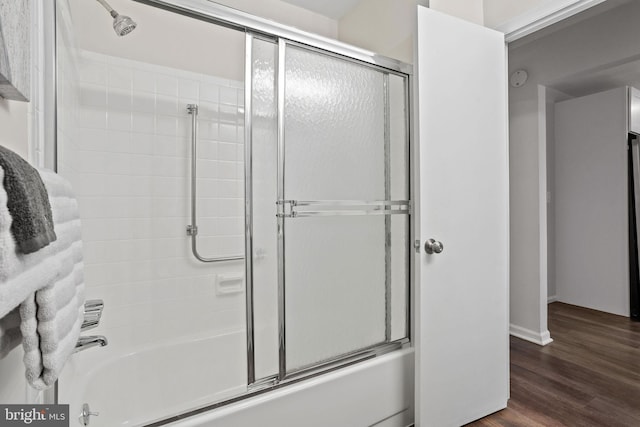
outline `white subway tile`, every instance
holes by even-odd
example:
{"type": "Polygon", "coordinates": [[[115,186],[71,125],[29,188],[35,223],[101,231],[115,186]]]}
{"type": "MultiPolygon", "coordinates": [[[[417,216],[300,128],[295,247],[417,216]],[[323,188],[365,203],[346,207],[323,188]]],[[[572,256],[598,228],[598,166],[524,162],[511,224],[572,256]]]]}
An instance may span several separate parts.
{"type": "Polygon", "coordinates": [[[155,138],[153,148],[153,154],[161,156],[170,156],[174,157],[177,156],[177,152],[178,140],[176,136],[157,135],[155,138]]]}
{"type": "Polygon", "coordinates": [[[79,88],[79,99],[80,105],[84,106],[93,107],[106,107],[107,101],[107,92],[105,86],[101,85],[89,84],[82,84],[79,88]]]}
{"type": "Polygon", "coordinates": [[[245,140],[245,128],[243,124],[242,124],[237,127],[237,142],[241,144],[244,144],[245,140]]]}
{"type": "Polygon", "coordinates": [[[81,218],[83,215],[83,208],[85,201],[93,197],[134,197],[136,198],[148,196],[151,192],[152,187],[151,182],[151,178],[147,176],[136,176],[118,175],[99,173],[92,173],[90,174],[82,174],[82,179],[73,181],[74,191],[78,198],[80,208],[81,218]]]}
{"type": "Polygon", "coordinates": [[[118,110],[131,111],[132,105],[132,94],[130,90],[127,90],[115,88],[109,88],[107,92],[107,103],[110,110],[118,110]]]}
{"type": "Polygon", "coordinates": [[[154,113],[156,108],[156,98],[154,93],[146,92],[135,90],[132,97],[132,110],[136,111],[148,113],[154,113]]]}
{"type": "Polygon", "coordinates": [[[202,159],[209,160],[214,160],[218,159],[218,143],[212,140],[201,139],[199,142],[198,151],[198,157],[202,159]]]}
{"type": "Polygon", "coordinates": [[[211,160],[198,159],[198,178],[203,179],[215,179],[217,176],[217,172],[218,166],[217,161],[211,160]]]}
{"type": "Polygon", "coordinates": [[[219,218],[217,221],[217,227],[216,234],[222,236],[233,236],[242,235],[244,232],[244,222],[242,218],[219,218]]]}
{"type": "Polygon", "coordinates": [[[183,197],[154,197],[152,200],[152,211],[154,217],[178,217],[182,218],[189,215],[189,204],[187,198],[183,197]]]}
{"type": "Polygon", "coordinates": [[[185,231],[187,224],[183,218],[173,217],[154,217],[148,220],[151,225],[151,233],[154,238],[165,238],[172,237],[170,238],[186,237],[185,231]]]}
{"type": "Polygon", "coordinates": [[[131,130],[131,117],[132,115],[130,111],[121,111],[113,110],[109,109],[107,116],[107,125],[108,129],[115,130],[120,130],[127,131],[131,130]]]}
{"type": "Polygon", "coordinates": [[[219,103],[219,86],[215,84],[211,84],[203,83],[200,87],[200,100],[205,101],[212,103],[219,103]]]}
{"type": "Polygon", "coordinates": [[[219,126],[216,122],[208,120],[199,120],[199,126],[200,134],[201,138],[210,140],[214,140],[219,138],[219,126]]]}
{"type": "Polygon", "coordinates": [[[206,101],[201,101],[199,105],[199,116],[201,119],[214,120],[214,121],[218,120],[219,104],[206,101]]]}
{"type": "Polygon", "coordinates": [[[138,91],[154,93],[156,92],[156,76],[151,72],[137,69],[133,71],[133,87],[134,91],[138,91]]]}
{"type": "Polygon", "coordinates": [[[237,180],[217,180],[218,190],[218,194],[220,198],[236,198],[242,195],[238,190],[237,180]]]}
{"type": "Polygon", "coordinates": [[[176,116],[179,114],[178,105],[178,101],[175,96],[163,95],[159,94],[156,98],[156,112],[161,115],[167,115],[176,116]]]}
{"type": "Polygon", "coordinates": [[[219,217],[237,217],[242,215],[243,213],[242,211],[237,209],[237,205],[236,204],[235,199],[223,199],[218,199],[217,210],[219,217]]]}
{"type": "Polygon", "coordinates": [[[84,197],[82,201],[82,217],[87,219],[92,218],[147,218],[151,216],[152,212],[152,205],[150,197],[84,197]]]}
{"type": "Polygon", "coordinates": [[[226,104],[230,105],[237,106],[237,90],[233,88],[229,87],[223,87],[225,86],[219,88],[219,102],[222,104],[226,104]]]}
{"type": "Polygon", "coordinates": [[[219,112],[219,123],[226,123],[236,125],[238,120],[238,109],[236,106],[228,105],[220,105],[219,112]]]}
{"type": "Polygon", "coordinates": [[[131,152],[143,154],[153,154],[154,135],[145,133],[132,133],[131,136],[131,144],[132,150],[131,152]]]}
{"type": "Polygon", "coordinates": [[[158,94],[167,95],[175,97],[179,96],[178,95],[178,82],[175,77],[163,74],[156,75],[156,90],[158,94]]]}
{"type": "Polygon", "coordinates": [[[105,129],[83,128],[79,128],[77,131],[77,141],[76,141],[78,148],[83,150],[100,151],[104,151],[110,148],[107,131],[105,129]]]}
{"type": "Polygon", "coordinates": [[[200,179],[198,182],[198,197],[203,199],[208,198],[217,198],[217,187],[215,179],[200,179]]]}
{"type": "Polygon", "coordinates": [[[108,84],[109,88],[114,88],[123,89],[128,91],[132,91],[133,77],[132,70],[121,66],[117,66],[109,63],[108,70],[108,84]]]}
{"type": "Polygon", "coordinates": [[[152,177],[152,190],[151,194],[154,196],[167,197],[186,197],[189,190],[189,182],[185,176],[169,176],[157,175],[152,177]]]}
{"type": "Polygon", "coordinates": [[[236,179],[237,163],[233,161],[218,161],[216,167],[217,171],[216,178],[226,180],[236,179]]]}
{"type": "MultiPolygon", "coordinates": [[[[177,140],[176,151],[176,156],[181,157],[187,157],[190,155],[191,145],[191,141],[188,140],[179,136],[178,136],[176,142],[177,140]]],[[[206,143],[202,146],[206,147],[206,143]]],[[[207,142],[202,140],[201,140],[203,142],[207,142]]]]}
{"type": "Polygon", "coordinates": [[[160,135],[168,135],[175,136],[177,133],[177,118],[170,116],[164,116],[158,115],[156,118],[156,133],[160,135]]]}
{"type": "Polygon", "coordinates": [[[225,161],[235,161],[237,158],[237,144],[231,143],[224,143],[222,142],[218,144],[218,159],[225,161]]]}
{"type": "Polygon", "coordinates": [[[197,104],[197,102],[199,95],[199,84],[197,81],[189,80],[178,80],[178,96],[181,98],[190,99],[194,101],[192,102],[197,104]]]}
{"type": "Polygon", "coordinates": [[[107,68],[106,63],[92,60],[90,59],[81,59],[79,62],[79,76],[80,82],[85,83],[106,86],[107,82],[107,68]]]}
{"type": "Polygon", "coordinates": [[[220,123],[219,128],[219,133],[218,137],[220,141],[229,142],[237,142],[237,126],[232,124],[220,123]]]}
{"type": "Polygon", "coordinates": [[[153,176],[176,177],[186,177],[187,167],[186,159],[177,157],[169,157],[153,156],[153,176]]]}
{"type": "MultiPolygon", "coordinates": [[[[185,139],[191,139],[192,132],[192,128],[191,117],[186,115],[184,116],[177,116],[177,128],[176,135],[181,138],[185,139]]],[[[200,140],[201,135],[197,136],[200,140]]]]}
{"type": "Polygon", "coordinates": [[[237,153],[236,157],[238,161],[244,164],[245,152],[245,145],[243,144],[236,144],[236,147],[237,153]]]}
{"type": "Polygon", "coordinates": [[[102,129],[106,128],[107,118],[107,112],[103,109],[99,109],[91,108],[85,107],[87,108],[79,108],[78,114],[79,122],[79,127],[85,127],[89,128],[102,129]]]}
{"type": "Polygon", "coordinates": [[[135,151],[133,146],[131,142],[131,135],[129,131],[108,130],[106,133],[108,140],[102,151],[109,153],[134,153],[135,151]]]}
{"type": "Polygon", "coordinates": [[[134,112],[132,115],[133,122],[132,123],[132,128],[134,132],[144,133],[147,134],[151,134],[155,132],[155,115],[146,113],[138,112],[134,112]]]}

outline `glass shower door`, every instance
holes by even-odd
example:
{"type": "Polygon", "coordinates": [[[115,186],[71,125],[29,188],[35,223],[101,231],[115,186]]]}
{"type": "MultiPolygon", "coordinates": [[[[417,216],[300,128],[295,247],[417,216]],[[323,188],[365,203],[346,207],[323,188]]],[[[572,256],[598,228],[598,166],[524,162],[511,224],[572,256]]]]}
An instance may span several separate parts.
{"type": "Polygon", "coordinates": [[[406,312],[408,203],[406,115],[390,116],[390,102],[406,102],[406,86],[403,78],[378,69],[281,40],[279,52],[280,75],[279,88],[280,116],[279,148],[280,162],[278,200],[280,259],[280,318],[282,335],[280,345],[280,377],[288,376],[406,336],[406,312]],[[398,298],[402,303],[393,305],[392,300],[398,298]]]}

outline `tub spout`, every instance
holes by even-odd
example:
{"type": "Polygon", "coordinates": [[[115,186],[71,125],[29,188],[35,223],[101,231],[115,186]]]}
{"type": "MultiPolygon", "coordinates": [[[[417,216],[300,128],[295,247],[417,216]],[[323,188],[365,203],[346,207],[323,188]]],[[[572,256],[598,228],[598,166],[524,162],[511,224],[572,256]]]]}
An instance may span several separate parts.
{"type": "Polygon", "coordinates": [[[89,349],[93,347],[100,346],[102,347],[108,344],[106,337],[97,335],[95,336],[81,336],[78,340],[75,347],[74,353],[89,349]]]}

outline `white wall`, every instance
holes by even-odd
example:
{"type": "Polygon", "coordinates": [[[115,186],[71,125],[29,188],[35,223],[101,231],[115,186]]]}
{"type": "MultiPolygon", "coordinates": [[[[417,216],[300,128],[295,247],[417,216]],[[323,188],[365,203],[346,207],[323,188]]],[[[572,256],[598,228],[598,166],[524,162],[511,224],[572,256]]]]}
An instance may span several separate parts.
{"type": "Polygon", "coordinates": [[[23,157],[28,159],[28,114],[29,104],[25,102],[7,100],[0,98],[0,144],[14,151],[23,157]]]}
{"type": "Polygon", "coordinates": [[[557,3],[557,0],[520,0],[516,1],[510,0],[483,0],[482,9],[483,7],[484,24],[490,28],[494,28],[516,17],[542,6],[547,6],[553,3],[557,3]]]}
{"type": "Polygon", "coordinates": [[[627,151],[627,124],[628,114],[627,87],[620,87],[611,90],[569,100],[557,104],[555,108],[556,120],[555,169],[556,275],[558,301],[629,317],[629,252],[627,151]],[[597,242],[605,251],[595,249],[592,242],[597,242]]]}
{"type": "Polygon", "coordinates": [[[541,164],[538,152],[540,141],[546,142],[546,127],[542,126],[544,114],[540,114],[537,85],[554,87],[576,75],[603,69],[640,55],[635,29],[640,12],[640,3],[632,2],[621,8],[608,11],[599,18],[592,18],[543,37],[531,43],[521,40],[511,45],[509,55],[509,72],[525,68],[529,73],[530,79],[524,86],[510,90],[511,235],[511,323],[538,336],[547,333],[541,326],[545,320],[547,294],[539,291],[547,287],[546,274],[540,275],[541,255],[546,257],[547,247],[541,247],[542,234],[547,232],[540,229],[541,212],[545,212],[546,197],[539,196],[545,194],[546,182],[540,179],[541,164]]]}
{"type": "Polygon", "coordinates": [[[547,283],[547,295],[550,301],[556,300],[557,294],[555,276],[555,222],[554,207],[556,198],[551,196],[555,181],[555,103],[566,100],[572,97],[560,91],[547,87],[545,88],[546,112],[546,154],[547,186],[546,190],[548,194],[547,203],[547,283]]]}
{"type": "Polygon", "coordinates": [[[411,0],[363,0],[339,21],[339,27],[338,36],[341,41],[379,53],[409,63],[413,63],[413,43],[415,28],[417,4],[427,5],[429,1],[411,0]]]}
{"type": "Polygon", "coordinates": [[[429,7],[435,10],[454,16],[476,23],[483,26],[485,22],[483,8],[485,0],[480,1],[478,0],[429,0],[429,7]]]}

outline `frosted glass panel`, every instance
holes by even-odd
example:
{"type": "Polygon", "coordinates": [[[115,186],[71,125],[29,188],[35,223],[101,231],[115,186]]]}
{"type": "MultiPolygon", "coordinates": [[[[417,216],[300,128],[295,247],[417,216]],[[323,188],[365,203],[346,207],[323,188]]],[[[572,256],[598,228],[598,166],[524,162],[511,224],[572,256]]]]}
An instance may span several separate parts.
{"type": "Polygon", "coordinates": [[[277,50],[277,45],[272,42],[254,39],[252,53],[252,99],[251,108],[252,130],[253,240],[254,339],[254,348],[256,376],[257,380],[278,372],[278,361],[277,274],[278,270],[277,251],[276,191],[277,187],[277,125],[276,78],[275,69],[277,50]]]}
{"type": "Polygon", "coordinates": [[[285,193],[287,198],[305,200],[381,200],[385,198],[384,149],[384,94],[383,73],[345,60],[294,47],[288,46],[286,52],[285,91],[285,151],[286,161],[285,178],[285,193]]]}
{"type": "Polygon", "coordinates": [[[407,337],[408,290],[409,274],[409,216],[403,215],[393,215],[389,217],[390,225],[390,263],[388,267],[390,270],[390,301],[388,305],[390,312],[391,327],[390,340],[393,341],[407,337]]]}
{"type": "Polygon", "coordinates": [[[389,123],[390,147],[389,151],[390,155],[390,198],[393,200],[409,200],[409,194],[408,154],[407,105],[406,78],[397,75],[389,74],[389,123]]]}
{"type": "Polygon", "coordinates": [[[335,217],[301,218],[286,220],[286,268],[286,323],[287,369],[290,370],[310,365],[356,350],[385,341],[385,238],[384,216],[366,216],[362,217],[340,216],[335,217]]]}

